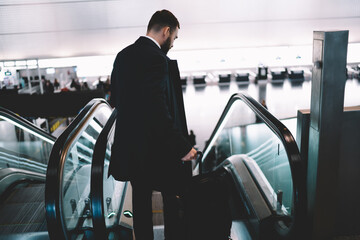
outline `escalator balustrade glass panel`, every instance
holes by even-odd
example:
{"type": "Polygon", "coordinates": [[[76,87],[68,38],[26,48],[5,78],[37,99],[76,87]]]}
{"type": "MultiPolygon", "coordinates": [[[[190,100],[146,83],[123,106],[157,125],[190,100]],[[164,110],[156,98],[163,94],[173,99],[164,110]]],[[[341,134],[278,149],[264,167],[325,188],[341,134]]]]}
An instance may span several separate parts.
{"type": "Polygon", "coordinates": [[[212,170],[227,158],[236,154],[240,154],[244,155],[245,163],[262,192],[272,209],[280,215],[292,215],[293,199],[293,186],[291,172],[288,157],[281,140],[277,136],[249,106],[240,99],[237,99],[230,107],[226,115],[204,153],[204,170],[208,171],[212,170]]]}
{"type": "Polygon", "coordinates": [[[110,165],[111,148],[114,138],[114,134],[115,124],[114,124],[108,140],[105,155],[104,161],[103,182],[103,193],[104,213],[105,223],[107,230],[117,226],[123,216],[121,216],[122,206],[124,191],[126,186],[126,182],[116,181],[111,174],[108,178],[109,163],[110,165]]]}
{"type": "Polygon", "coordinates": [[[61,195],[62,212],[67,231],[70,235],[75,236],[84,231],[93,227],[91,215],[90,181],[91,177],[91,167],[93,152],[96,140],[103,127],[104,124],[111,113],[111,109],[106,105],[104,105],[94,113],[90,119],[81,126],[79,126],[80,131],[73,140],[68,148],[63,167],[63,171],[61,195]]]}
{"type": "Polygon", "coordinates": [[[52,139],[42,136],[16,121],[0,114],[0,169],[7,168],[16,168],[45,174],[49,157],[54,141],[52,139]]]}

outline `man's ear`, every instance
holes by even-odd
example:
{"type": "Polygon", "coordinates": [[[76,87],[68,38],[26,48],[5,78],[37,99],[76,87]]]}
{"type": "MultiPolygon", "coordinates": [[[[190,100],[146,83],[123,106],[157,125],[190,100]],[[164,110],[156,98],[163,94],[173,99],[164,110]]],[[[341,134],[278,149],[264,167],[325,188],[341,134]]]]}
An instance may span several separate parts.
{"type": "Polygon", "coordinates": [[[169,35],[170,36],[171,31],[170,33],[170,28],[171,27],[167,26],[165,28],[164,26],[162,33],[163,31],[163,35],[166,39],[169,35]]]}

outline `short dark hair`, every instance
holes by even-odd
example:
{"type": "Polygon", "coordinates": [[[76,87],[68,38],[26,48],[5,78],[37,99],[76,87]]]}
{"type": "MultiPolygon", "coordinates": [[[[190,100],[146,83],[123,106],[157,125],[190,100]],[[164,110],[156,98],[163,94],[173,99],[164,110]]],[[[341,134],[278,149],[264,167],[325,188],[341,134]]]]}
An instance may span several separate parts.
{"type": "Polygon", "coordinates": [[[147,31],[153,30],[156,32],[160,31],[163,27],[165,27],[169,26],[171,32],[176,29],[177,26],[180,30],[180,26],[179,22],[175,16],[169,11],[164,9],[165,10],[157,11],[156,11],[152,16],[148,24],[147,31]]]}

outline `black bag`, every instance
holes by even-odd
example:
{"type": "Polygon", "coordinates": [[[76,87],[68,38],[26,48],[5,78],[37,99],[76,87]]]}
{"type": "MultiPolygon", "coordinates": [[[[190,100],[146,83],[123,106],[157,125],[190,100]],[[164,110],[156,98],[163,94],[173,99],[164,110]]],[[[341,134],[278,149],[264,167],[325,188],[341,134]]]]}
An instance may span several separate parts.
{"type": "Polygon", "coordinates": [[[230,235],[232,220],[229,204],[229,180],[231,177],[227,171],[223,167],[209,173],[202,174],[202,166],[201,164],[202,152],[197,152],[200,157],[199,166],[199,175],[192,177],[190,186],[185,196],[185,218],[188,236],[187,240],[226,240],[231,239],[230,235]]]}

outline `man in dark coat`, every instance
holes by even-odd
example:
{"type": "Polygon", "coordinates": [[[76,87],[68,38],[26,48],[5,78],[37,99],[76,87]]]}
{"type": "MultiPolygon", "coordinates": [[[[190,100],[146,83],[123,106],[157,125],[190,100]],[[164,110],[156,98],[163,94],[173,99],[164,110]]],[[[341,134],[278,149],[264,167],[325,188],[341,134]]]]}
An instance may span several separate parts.
{"type": "Polygon", "coordinates": [[[178,216],[179,207],[177,195],[181,195],[187,182],[191,176],[191,160],[196,158],[196,151],[189,142],[179,72],[176,61],[170,60],[166,55],[177,37],[180,26],[178,21],[172,13],[166,10],[155,12],[149,22],[146,36],[140,38],[133,44],[122,50],[116,57],[111,78],[111,103],[118,111],[109,172],[115,179],[122,181],[130,181],[133,189],[133,208],[135,236],[137,240],[148,240],[153,239],[152,210],[151,198],[153,189],[162,192],[164,204],[165,238],[169,240],[176,239],[184,239],[180,232],[185,232],[181,220],[178,216]]]}

